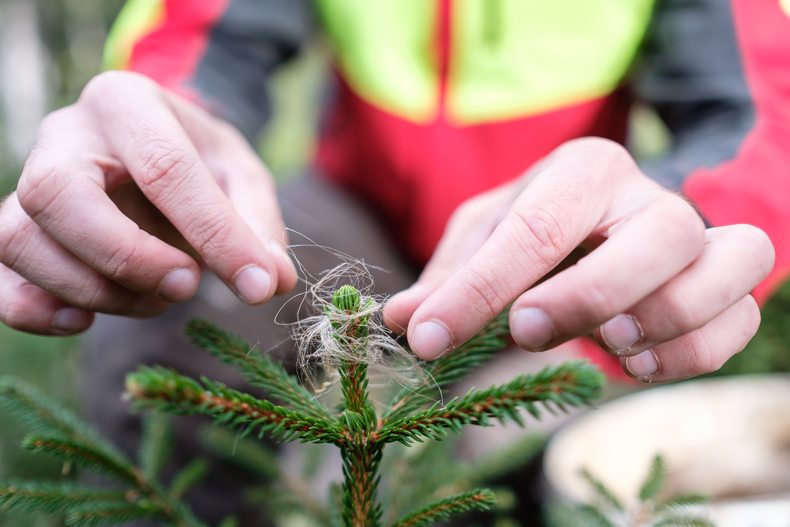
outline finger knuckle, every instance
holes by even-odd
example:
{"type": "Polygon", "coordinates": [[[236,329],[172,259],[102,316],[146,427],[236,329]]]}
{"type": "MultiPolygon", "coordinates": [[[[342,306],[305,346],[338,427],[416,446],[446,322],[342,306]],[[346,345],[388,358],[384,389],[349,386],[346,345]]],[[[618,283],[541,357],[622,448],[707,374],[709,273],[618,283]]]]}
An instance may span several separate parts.
{"type": "Polygon", "coordinates": [[[705,240],[705,225],[698,213],[685,199],[673,195],[672,201],[677,224],[676,236],[680,243],[685,247],[689,247],[692,252],[699,254],[704,246],[705,240]]]}
{"type": "Polygon", "coordinates": [[[102,270],[103,274],[114,281],[123,283],[133,280],[139,273],[140,269],[145,261],[145,256],[134,242],[130,244],[125,240],[118,242],[112,242],[116,245],[107,251],[101,250],[97,251],[98,259],[93,265],[94,268],[102,270]]]}
{"type": "Polygon", "coordinates": [[[20,177],[17,189],[17,198],[22,209],[34,220],[40,215],[52,207],[67,186],[64,180],[65,176],[61,168],[53,164],[45,162],[36,162],[34,163],[27,163],[20,177]]]}
{"type": "Polygon", "coordinates": [[[143,150],[147,150],[151,153],[141,160],[138,169],[137,182],[141,190],[148,195],[160,195],[164,190],[177,191],[177,187],[184,180],[184,175],[190,172],[197,163],[197,158],[183,148],[169,143],[168,141],[156,140],[144,146],[143,150]]]}
{"type": "Polygon", "coordinates": [[[683,196],[675,192],[664,191],[662,199],[657,200],[654,212],[665,219],[665,223],[672,233],[671,238],[678,250],[684,251],[695,256],[702,252],[702,248],[705,244],[705,224],[694,206],[683,196]]]}
{"type": "Polygon", "coordinates": [[[208,218],[201,218],[199,222],[195,221],[185,229],[187,236],[195,250],[201,254],[229,254],[233,249],[232,235],[231,232],[232,218],[229,218],[229,212],[220,212],[213,216],[208,218]]]}
{"type": "Polygon", "coordinates": [[[99,105],[101,107],[110,106],[115,99],[131,88],[140,86],[152,88],[156,85],[147,77],[134,72],[115,70],[108,70],[95,76],[87,83],[80,96],[79,100],[79,104],[99,105]]]}
{"type": "Polygon", "coordinates": [[[686,200],[675,193],[662,191],[658,198],[650,204],[645,213],[658,228],[656,235],[660,237],[659,241],[667,247],[665,248],[678,258],[690,263],[700,255],[704,247],[706,238],[704,222],[696,211],[686,200]]]}
{"type": "MultiPolygon", "coordinates": [[[[14,329],[25,330],[30,326],[32,313],[30,304],[27,300],[25,295],[21,293],[20,289],[24,288],[24,285],[17,290],[17,294],[13,294],[3,302],[1,302],[2,308],[0,308],[0,319],[6,325],[14,329]]],[[[35,287],[30,284],[25,284],[29,287],[35,287]]]]}
{"type": "Polygon", "coordinates": [[[67,106],[53,111],[43,117],[39,126],[39,139],[28,158],[29,159],[34,156],[47,141],[46,137],[48,137],[50,132],[54,132],[61,131],[63,127],[70,119],[70,115],[73,115],[74,110],[74,106],[67,106]]]}
{"type": "Polygon", "coordinates": [[[580,154],[588,158],[604,164],[610,167],[621,167],[630,170],[636,169],[636,166],[630,154],[624,146],[612,140],[600,137],[583,137],[566,142],[558,151],[566,150],[576,155],[580,154]]]}
{"type": "Polygon", "coordinates": [[[11,205],[10,201],[14,199],[12,195],[5,199],[0,205],[0,263],[5,263],[4,261],[9,250],[14,242],[14,238],[19,230],[14,217],[10,211],[11,205]]]}
{"type": "Polygon", "coordinates": [[[92,97],[96,95],[106,96],[106,90],[110,89],[117,85],[122,83],[125,76],[124,72],[116,70],[109,70],[95,75],[85,86],[82,93],[83,97],[92,97]]]}
{"type": "Polygon", "coordinates": [[[705,337],[699,332],[691,335],[688,340],[689,354],[689,364],[687,370],[690,375],[694,376],[717,371],[729,357],[716,352],[717,351],[705,337]]]}
{"type": "Polygon", "coordinates": [[[12,221],[6,222],[0,213],[0,262],[10,268],[17,270],[19,266],[19,259],[26,251],[26,249],[33,239],[34,224],[31,222],[20,222],[12,221]]]}
{"type": "Polygon", "coordinates": [[[563,225],[568,224],[567,215],[558,208],[551,209],[547,207],[541,208],[531,207],[527,210],[514,210],[509,213],[509,223],[514,226],[510,233],[511,242],[528,258],[532,259],[535,264],[551,267],[560,261],[570,249],[570,238],[563,225]]]}
{"type": "Polygon", "coordinates": [[[0,317],[4,324],[14,329],[22,329],[26,323],[28,314],[23,303],[18,301],[15,297],[6,302],[5,306],[0,313],[0,317]]]}
{"type": "Polygon", "coordinates": [[[603,156],[622,157],[631,157],[624,146],[614,141],[602,137],[592,136],[587,136],[571,140],[565,143],[567,147],[572,148],[593,150],[598,154],[603,156]]]}
{"type": "Polygon", "coordinates": [[[513,299],[509,297],[507,285],[492,273],[482,273],[476,270],[470,270],[471,277],[464,285],[466,290],[465,295],[469,300],[469,304],[480,318],[487,320],[502,312],[505,308],[513,299]]]}
{"type": "Polygon", "coordinates": [[[28,202],[41,190],[43,183],[51,179],[57,172],[57,168],[51,163],[46,163],[39,161],[39,146],[37,146],[27,159],[19,178],[17,185],[17,196],[21,204],[28,202]]]}

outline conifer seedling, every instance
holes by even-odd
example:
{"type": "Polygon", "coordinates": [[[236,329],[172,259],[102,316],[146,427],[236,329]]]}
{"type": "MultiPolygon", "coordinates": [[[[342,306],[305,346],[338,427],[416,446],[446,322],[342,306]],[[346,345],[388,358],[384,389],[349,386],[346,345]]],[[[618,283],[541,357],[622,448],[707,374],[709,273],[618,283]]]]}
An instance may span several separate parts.
{"type": "Polygon", "coordinates": [[[662,497],[667,474],[665,462],[661,455],[656,455],[653,459],[648,473],[639,489],[636,498],[627,503],[618,498],[604,483],[584,468],[579,471],[579,475],[586,481],[593,493],[593,498],[590,503],[572,505],[561,503],[555,503],[546,508],[546,521],[555,527],[715,527],[712,522],[697,513],[697,508],[710,502],[709,497],[699,494],[679,494],[668,497],[662,497]]]}
{"type": "MultiPolygon", "coordinates": [[[[441,402],[441,390],[470,373],[508,343],[507,312],[499,316],[473,339],[439,360],[429,363],[413,363],[419,372],[378,413],[370,399],[368,366],[390,358],[393,340],[381,336],[370,321],[380,308],[374,299],[345,284],[334,291],[310,332],[328,379],[337,378],[343,400],[333,412],[281,364],[208,321],[192,320],[186,331],[195,344],[241,371],[248,383],[263,390],[274,400],[260,399],[204,377],[198,381],[162,367],[141,367],[126,378],[127,395],[136,407],[171,414],[211,416],[216,424],[229,428],[243,437],[253,433],[260,439],[265,433],[279,440],[335,444],[340,450],[343,462],[343,478],[337,516],[342,527],[381,527],[386,505],[377,499],[380,477],[379,470],[386,445],[397,442],[408,446],[428,440],[442,440],[450,431],[459,433],[464,425],[488,426],[495,420],[525,425],[522,410],[539,419],[542,408],[554,412],[590,404],[599,394],[604,380],[601,372],[585,362],[573,362],[544,369],[538,373],[518,375],[508,383],[484,389],[475,389],[448,402],[441,402]]],[[[34,489],[0,482],[0,506],[65,512],[70,525],[120,524],[144,516],[158,520],[164,525],[203,527],[180,499],[187,485],[166,487],[155,480],[161,456],[148,449],[146,469],[137,467],[84,425],[63,425],[61,417],[42,416],[43,399],[30,400],[6,383],[1,395],[7,404],[36,422],[44,421],[54,434],[26,439],[26,446],[114,477],[130,489],[105,496],[100,489],[74,489],[53,485],[34,489]],[[90,519],[81,510],[91,510],[90,519]]],[[[406,514],[388,527],[423,527],[458,512],[489,509],[495,499],[491,490],[481,488],[444,498],[406,514]]],[[[189,485],[198,478],[183,476],[189,485]]]]}

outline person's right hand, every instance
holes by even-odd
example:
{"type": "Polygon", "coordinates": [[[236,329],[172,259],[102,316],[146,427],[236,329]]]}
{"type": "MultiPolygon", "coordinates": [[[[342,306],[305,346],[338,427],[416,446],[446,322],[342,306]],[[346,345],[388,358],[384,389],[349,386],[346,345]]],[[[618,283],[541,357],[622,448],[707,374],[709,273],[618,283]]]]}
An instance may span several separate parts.
{"type": "Polygon", "coordinates": [[[297,274],[283,247],[287,242],[271,176],[236,128],[162,88],[146,77],[128,72],[107,72],[90,81],[77,103],[48,115],[42,123],[37,143],[27,160],[16,191],[0,205],[0,320],[14,329],[46,335],[64,335],[82,332],[91,325],[94,311],[142,318],[160,314],[173,302],[184,302],[196,293],[199,281],[198,257],[244,301],[254,305],[293,288],[297,274]]]}

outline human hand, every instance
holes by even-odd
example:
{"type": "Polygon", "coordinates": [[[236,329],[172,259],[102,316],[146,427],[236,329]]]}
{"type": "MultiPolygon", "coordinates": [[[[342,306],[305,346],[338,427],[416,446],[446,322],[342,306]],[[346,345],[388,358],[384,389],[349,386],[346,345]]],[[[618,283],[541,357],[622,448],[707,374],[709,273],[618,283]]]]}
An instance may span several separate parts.
{"type": "Polygon", "coordinates": [[[297,272],[285,252],[286,236],[270,175],[239,132],[230,125],[160,87],[144,76],[127,72],[107,72],[90,81],[76,104],[51,113],[42,123],[36,145],[25,164],[16,192],[7,198],[0,208],[0,264],[0,321],[22,331],[50,335],[75,334],[91,326],[94,311],[142,318],[156,316],[174,302],[186,301],[196,293],[199,281],[198,257],[244,301],[255,305],[294,287],[297,272]]]}
{"type": "Polygon", "coordinates": [[[767,275],[773,264],[773,247],[764,232],[747,224],[707,229],[694,208],[680,196],[661,187],[640,172],[624,148],[603,139],[587,138],[566,143],[518,180],[467,201],[455,212],[431,261],[411,288],[394,296],[385,307],[385,320],[391,328],[406,328],[410,346],[417,355],[430,361],[460,346],[512,302],[509,322],[514,341],[527,350],[542,351],[592,331],[600,346],[620,358],[621,366],[629,376],[648,383],[676,380],[716,370],[751,339],[760,324],[759,308],[749,292],[767,275]],[[533,285],[563,262],[578,246],[590,253],[538,285],[533,285]]]}

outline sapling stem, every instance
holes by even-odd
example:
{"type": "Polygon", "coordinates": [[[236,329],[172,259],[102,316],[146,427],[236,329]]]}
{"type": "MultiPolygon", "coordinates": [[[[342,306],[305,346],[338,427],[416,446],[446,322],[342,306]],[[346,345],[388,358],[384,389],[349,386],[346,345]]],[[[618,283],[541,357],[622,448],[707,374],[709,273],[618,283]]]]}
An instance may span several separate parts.
{"type": "Polygon", "coordinates": [[[339,310],[347,322],[333,320],[332,308],[327,309],[334,331],[334,338],[343,345],[351,348],[347,359],[341,361],[341,383],[346,408],[340,416],[340,421],[345,423],[352,437],[341,449],[344,466],[344,480],[343,487],[344,499],[341,517],[346,527],[378,527],[381,515],[380,509],[376,504],[378,481],[376,475],[383,451],[383,445],[371,439],[371,432],[377,421],[374,409],[368,400],[367,357],[368,316],[354,317],[360,310],[362,300],[357,289],[345,284],[333,294],[332,307],[339,310]]]}

